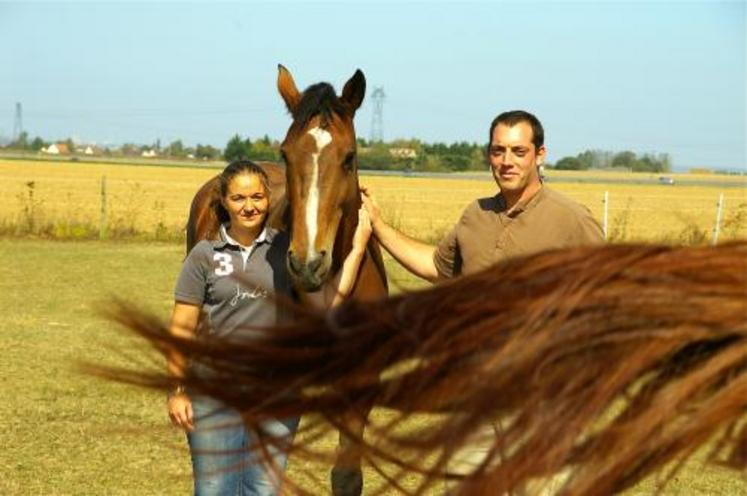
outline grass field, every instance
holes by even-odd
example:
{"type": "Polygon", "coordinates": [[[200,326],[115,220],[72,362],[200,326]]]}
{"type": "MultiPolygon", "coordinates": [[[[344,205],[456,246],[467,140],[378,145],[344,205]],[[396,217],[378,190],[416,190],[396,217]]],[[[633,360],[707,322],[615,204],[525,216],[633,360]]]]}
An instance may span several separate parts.
{"type": "MultiPolygon", "coordinates": [[[[191,485],[188,457],[183,437],[167,425],[162,395],[97,379],[81,373],[76,367],[80,361],[113,365],[132,365],[135,359],[150,355],[141,344],[122,334],[97,313],[113,295],[132,300],[166,317],[171,301],[172,285],[182,257],[182,248],[174,243],[54,242],[39,240],[0,239],[0,254],[6,265],[0,284],[0,310],[2,317],[0,376],[3,400],[0,404],[0,495],[52,494],[75,495],[189,494],[191,485]]],[[[703,467],[696,458],[669,485],[664,494],[681,495],[744,494],[747,487],[742,477],[715,467],[703,467]]],[[[290,473],[306,487],[326,495],[327,467],[291,460],[290,473]]],[[[649,480],[630,494],[652,494],[655,482],[649,480]]],[[[370,469],[366,474],[366,487],[372,489],[382,482],[370,469]]],[[[335,439],[327,436],[319,445],[332,450],[335,439]]],[[[375,418],[382,418],[383,412],[374,412],[375,418]]]]}
{"type": "MultiPolygon", "coordinates": [[[[115,227],[149,240],[158,239],[159,228],[172,241],[180,240],[189,202],[199,184],[218,171],[211,169],[0,160],[0,226],[7,237],[0,237],[0,254],[6,266],[0,279],[0,353],[0,381],[3,400],[0,406],[0,495],[53,494],[188,494],[192,483],[184,437],[167,425],[162,395],[96,379],[77,370],[79,362],[132,365],[134,359],[152,356],[141,344],[118,331],[97,312],[114,296],[133,300],[165,317],[172,302],[172,287],[183,255],[181,243],[138,242],[138,236],[122,237],[125,241],[52,241],[38,237],[78,239],[94,234],[101,219],[101,178],[106,177],[106,219],[112,233],[115,227]]],[[[696,242],[710,239],[720,189],[712,187],[606,184],[559,184],[554,187],[588,206],[600,220],[604,190],[610,193],[610,233],[623,240],[639,239],[696,242]]],[[[371,187],[393,223],[416,237],[432,241],[452,225],[465,205],[476,197],[494,194],[493,180],[364,177],[363,182],[371,187]]],[[[744,494],[747,490],[744,479],[716,467],[702,468],[697,456],[667,488],[666,494],[744,494]]],[[[721,239],[747,238],[747,200],[744,189],[724,189],[725,203],[721,239]]],[[[328,468],[291,460],[290,473],[305,486],[325,494],[328,468]]],[[[422,285],[387,259],[387,269],[395,289],[422,285]]],[[[650,494],[656,485],[650,480],[630,493],[650,494]]],[[[367,489],[375,487],[382,481],[368,469],[366,476],[367,489]]],[[[322,447],[334,449],[334,438],[321,440],[322,447]]],[[[384,418],[384,412],[375,412],[375,418],[384,418]]]]}

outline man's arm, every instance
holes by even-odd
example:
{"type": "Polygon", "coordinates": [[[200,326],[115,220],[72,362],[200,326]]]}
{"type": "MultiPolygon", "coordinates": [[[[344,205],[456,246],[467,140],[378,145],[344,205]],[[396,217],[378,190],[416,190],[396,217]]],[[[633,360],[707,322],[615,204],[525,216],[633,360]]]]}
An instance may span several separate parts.
{"type": "Polygon", "coordinates": [[[435,247],[410,238],[384,222],[381,216],[379,207],[375,199],[365,188],[361,188],[363,204],[369,216],[374,234],[381,245],[404,267],[410,272],[419,277],[433,282],[440,278],[434,262],[435,247]]]}

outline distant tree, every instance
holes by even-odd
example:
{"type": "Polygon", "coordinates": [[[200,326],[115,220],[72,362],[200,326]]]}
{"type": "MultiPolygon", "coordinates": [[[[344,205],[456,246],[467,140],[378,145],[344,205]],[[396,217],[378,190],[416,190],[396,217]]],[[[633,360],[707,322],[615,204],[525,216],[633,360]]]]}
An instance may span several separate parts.
{"type": "MultiPolygon", "coordinates": [[[[594,168],[597,159],[594,152],[590,150],[586,150],[578,155],[576,157],[579,163],[579,167],[575,170],[585,170],[589,169],[594,168]]],[[[556,166],[557,169],[557,163],[556,166]]]]}
{"type": "Polygon", "coordinates": [[[616,153],[599,150],[587,150],[574,157],[564,157],[555,164],[554,168],[560,170],[581,170],[614,167],[624,168],[636,172],[666,172],[671,170],[669,156],[665,154],[653,155],[655,154],[647,154],[639,158],[634,152],[627,150],[616,153]]]}
{"type": "Polygon", "coordinates": [[[576,157],[564,157],[555,164],[553,168],[557,170],[585,170],[586,163],[576,157]]]}
{"type": "Polygon", "coordinates": [[[447,169],[453,171],[464,171],[468,169],[470,165],[470,155],[454,154],[440,156],[442,165],[447,169]]]}
{"type": "Polygon", "coordinates": [[[657,155],[651,154],[647,154],[638,159],[637,159],[632,168],[636,172],[651,172],[653,173],[670,172],[671,168],[669,157],[667,154],[661,154],[657,155]]]}
{"type": "Polygon", "coordinates": [[[251,149],[251,143],[249,139],[245,141],[236,133],[227,143],[223,155],[225,160],[229,162],[240,159],[245,159],[249,158],[249,153],[251,149]]]}
{"type": "Polygon", "coordinates": [[[419,170],[427,172],[448,172],[449,170],[444,164],[440,157],[435,155],[428,155],[423,162],[419,164],[419,170]]]}
{"type": "Polygon", "coordinates": [[[22,131],[17,138],[10,143],[9,147],[12,148],[24,150],[29,147],[29,139],[27,131],[22,131]]]}
{"type": "Polygon", "coordinates": [[[195,157],[205,160],[212,160],[217,159],[221,155],[220,150],[210,145],[205,145],[197,144],[195,148],[195,157]]]}
{"type": "Polygon", "coordinates": [[[275,161],[279,160],[279,147],[271,142],[268,144],[266,140],[262,139],[253,144],[250,153],[250,159],[258,161],[275,161]]]}
{"type": "Polygon", "coordinates": [[[473,149],[471,153],[470,166],[470,170],[476,170],[483,171],[487,169],[488,167],[486,160],[486,147],[482,146],[476,145],[473,149]]]}
{"type": "Polygon", "coordinates": [[[437,142],[430,144],[424,143],[420,145],[423,152],[428,157],[420,165],[430,171],[450,171],[481,170],[485,170],[485,146],[474,143],[462,142],[457,142],[449,144],[437,142]]]}
{"type": "Polygon", "coordinates": [[[671,172],[671,159],[668,153],[662,153],[655,157],[659,165],[661,172],[671,172]]]}
{"type": "Polygon", "coordinates": [[[372,143],[365,153],[360,153],[358,157],[358,161],[360,169],[383,170],[392,170],[394,161],[387,146],[381,143],[372,143]]]}
{"type": "Polygon", "coordinates": [[[135,144],[131,143],[126,143],[121,146],[121,151],[122,155],[127,156],[134,156],[139,155],[139,146],[135,144]]]}
{"type": "Polygon", "coordinates": [[[30,148],[35,151],[40,151],[44,146],[45,148],[46,144],[42,138],[37,136],[33,140],[30,145],[30,148]]]}
{"type": "Polygon", "coordinates": [[[165,152],[168,156],[177,157],[182,157],[186,156],[185,148],[181,140],[176,140],[171,142],[165,150],[165,152]]]}
{"type": "Polygon", "coordinates": [[[637,160],[633,163],[631,168],[633,172],[658,172],[658,168],[656,163],[651,157],[646,155],[637,160]]]}
{"type": "Polygon", "coordinates": [[[633,169],[634,171],[637,160],[636,154],[631,151],[623,151],[615,154],[612,160],[612,166],[617,167],[633,169]]]}

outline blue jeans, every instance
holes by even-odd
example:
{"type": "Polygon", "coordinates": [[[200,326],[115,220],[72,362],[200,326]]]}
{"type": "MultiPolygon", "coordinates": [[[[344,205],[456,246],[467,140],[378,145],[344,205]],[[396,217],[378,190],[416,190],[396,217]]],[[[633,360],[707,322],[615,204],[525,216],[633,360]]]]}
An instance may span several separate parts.
{"type": "MultiPolygon", "coordinates": [[[[256,445],[256,437],[246,429],[239,413],[235,410],[226,407],[214,399],[205,397],[194,397],[192,401],[195,423],[195,429],[187,435],[191,453],[193,467],[195,496],[270,496],[278,493],[280,481],[273,471],[263,460],[262,451],[254,452],[251,448],[256,445]]],[[[266,433],[291,443],[299,422],[298,417],[281,421],[266,421],[262,426],[266,433]]],[[[287,455],[273,447],[267,447],[276,470],[285,470],[287,455]]]]}

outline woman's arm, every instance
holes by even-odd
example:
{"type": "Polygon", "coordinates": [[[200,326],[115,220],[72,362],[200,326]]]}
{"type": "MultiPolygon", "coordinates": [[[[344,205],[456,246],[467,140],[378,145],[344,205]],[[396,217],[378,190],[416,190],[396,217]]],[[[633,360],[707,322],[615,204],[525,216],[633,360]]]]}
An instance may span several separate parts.
{"type": "Polygon", "coordinates": [[[353,237],[352,249],[345,259],[339,272],[316,293],[311,293],[307,295],[309,301],[315,306],[323,308],[333,307],[339,304],[350,295],[354,286],[360,266],[366,252],[366,247],[372,231],[368,213],[362,207],[358,212],[358,224],[353,237]]]}
{"type": "MultiPolygon", "coordinates": [[[[167,368],[169,375],[174,378],[175,388],[169,394],[167,404],[168,413],[173,425],[189,431],[193,430],[193,414],[191,400],[180,385],[185,373],[188,358],[174,350],[170,350],[167,359],[167,368]]],[[[174,307],[169,328],[172,335],[180,337],[191,338],[195,337],[200,315],[200,306],[176,301],[174,307]]]]}

